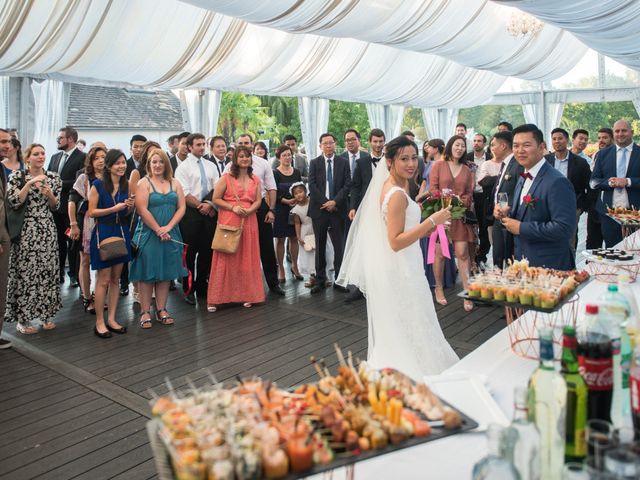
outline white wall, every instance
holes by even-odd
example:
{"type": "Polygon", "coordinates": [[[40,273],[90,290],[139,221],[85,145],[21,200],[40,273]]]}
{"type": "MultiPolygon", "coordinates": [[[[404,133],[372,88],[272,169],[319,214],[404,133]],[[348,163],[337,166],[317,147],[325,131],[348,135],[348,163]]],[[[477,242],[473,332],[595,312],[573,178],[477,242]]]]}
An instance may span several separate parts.
{"type": "MultiPolygon", "coordinates": [[[[93,142],[100,141],[106,144],[108,148],[117,148],[121,150],[128,156],[130,156],[130,148],[129,144],[131,137],[135,134],[140,134],[145,136],[149,140],[157,141],[163,149],[167,150],[167,146],[166,141],[169,136],[176,134],[181,133],[181,130],[172,131],[150,130],[106,130],[86,129],[78,128],[79,138],[84,139],[87,144],[86,152],[93,142]]],[[[48,152],[47,155],[51,154],[55,152],[48,152]]]]}

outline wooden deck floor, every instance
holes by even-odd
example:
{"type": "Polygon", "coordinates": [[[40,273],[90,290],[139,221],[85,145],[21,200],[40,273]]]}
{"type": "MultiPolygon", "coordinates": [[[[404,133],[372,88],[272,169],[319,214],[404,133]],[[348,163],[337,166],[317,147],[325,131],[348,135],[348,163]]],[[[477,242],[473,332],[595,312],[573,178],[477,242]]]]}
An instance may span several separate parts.
{"type": "MultiPolygon", "coordinates": [[[[137,324],[139,307],[133,305],[131,296],[121,300],[118,319],[129,327],[128,334],[103,341],[92,334],[94,317],[84,313],[77,298],[78,290],[63,286],[63,309],[56,318],[57,329],[27,337],[16,334],[14,324],[5,324],[3,336],[13,341],[14,349],[0,350],[0,480],[46,479],[59,480],[75,478],[97,480],[109,478],[138,480],[157,477],[144,426],[149,416],[150,389],[160,394],[166,391],[165,378],[170,378],[175,389],[185,387],[190,380],[197,385],[205,383],[212,372],[219,381],[237,376],[260,375],[286,388],[315,378],[309,355],[325,358],[330,366],[337,363],[333,350],[334,341],[361,358],[366,358],[367,338],[366,307],[364,301],[346,306],[343,294],[332,289],[313,297],[300,283],[287,280],[285,298],[269,295],[266,305],[247,309],[241,307],[221,310],[211,315],[201,306],[195,308],[184,303],[177,291],[171,293],[168,307],[176,319],[176,325],[168,327],[155,323],[152,329],[142,331],[137,324]]],[[[481,306],[467,315],[455,289],[447,292],[449,305],[442,307],[436,304],[439,320],[445,335],[460,357],[465,356],[504,327],[503,310],[481,306]]],[[[580,226],[578,253],[584,249],[585,217],[580,226]]]]}
{"type": "MultiPolygon", "coordinates": [[[[168,327],[155,323],[152,329],[143,331],[137,325],[138,306],[133,305],[131,297],[123,299],[119,308],[120,322],[129,326],[128,334],[103,340],[92,335],[93,317],[83,312],[80,302],[75,300],[78,290],[63,286],[64,308],[56,319],[57,329],[26,337],[15,333],[15,325],[7,324],[3,335],[13,341],[14,349],[0,351],[0,426],[0,479],[39,479],[104,478],[139,479],[154,478],[156,474],[144,427],[149,414],[150,389],[160,394],[166,391],[165,378],[170,378],[175,388],[185,387],[191,380],[196,386],[207,381],[211,372],[220,381],[238,376],[257,375],[274,380],[283,388],[314,379],[314,371],[309,362],[309,355],[327,359],[329,366],[337,362],[333,353],[334,341],[360,358],[366,358],[367,338],[366,306],[364,300],[350,306],[344,303],[344,294],[331,289],[314,297],[300,284],[289,280],[285,286],[286,298],[268,296],[267,304],[249,309],[229,308],[210,314],[201,306],[195,308],[184,303],[177,291],[171,294],[169,308],[176,319],[176,325],[168,327]]],[[[447,338],[460,356],[467,354],[504,326],[500,310],[483,306],[466,315],[460,301],[451,289],[448,307],[437,307],[440,322],[447,338]]]]}

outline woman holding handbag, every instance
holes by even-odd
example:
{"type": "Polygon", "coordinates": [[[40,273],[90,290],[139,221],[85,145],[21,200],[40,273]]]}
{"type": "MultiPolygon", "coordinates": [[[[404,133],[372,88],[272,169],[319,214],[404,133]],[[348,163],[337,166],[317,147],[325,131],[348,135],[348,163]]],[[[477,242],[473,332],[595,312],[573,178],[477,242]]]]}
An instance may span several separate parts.
{"type": "Polygon", "coordinates": [[[248,146],[238,146],[234,153],[229,173],[222,176],[215,186],[212,200],[218,209],[218,223],[213,243],[214,252],[211,267],[207,300],[209,312],[215,312],[218,305],[232,303],[242,303],[246,307],[251,307],[255,303],[265,302],[265,295],[260,265],[260,255],[257,219],[255,214],[261,204],[260,181],[252,172],[252,152],[248,146]],[[234,237],[237,244],[233,245],[224,239],[234,237]],[[240,227],[240,236],[232,234],[240,227]],[[225,253],[221,250],[230,252],[235,249],[235,253],[225,253]]]}
{"type": "Polygon", "coordinates": [[[154,286],[156,297],[156,320],[164,325],[172,325],[175,321],[166,309],[166,305],[171,279],[185,277],[188,273],[182,263],[183,246],[179,223],[184,215],[186,207],[183,190],[179,182],[173,178],[170,160],[162,149],[151,149],[149,153],[146,174],[137,185],[135,205],[140,218],[132,238],[138,251],[130,266],[130,279],[139,286],[141,305],[140,326],[144,329],[151,328],[151,299],[154,286]]]}
{"type": "Polygon", "coordinates": [[[44,146],[37,144],[31,144],[24,150],[24,157],[28,167],[23,171],[16,171],[9,178],[7,190],[7,217],[12,235],[8,281],[6,313],[5,317],[7,321],[18,321],[17,332],[24,334],[34,334],[38,332],[38,327],[32,325],[32,322],[40,322],[44,330],[52,330],[56,325],[50,320],[62,306],[60,297],[58,245],[53,213],[59,206],[62,182],[58,174],[44,170],[45,154],[44,146]]]}
{"type": "Polygon", "coordinates": [[[95,305],[104,305],[107,289],[109,293],[108,312],[108,319],[105,323],[103,308],[96,309],[96,322],[94,333],[101,338],[111,338],[111,332],[122,334],[126,333],[126,327],[121,326],[115,319],[119,297],[119,282],[123,264],[130,261],[130,243],[129,226],[125,220],[134,203],[134,199],[129,197],[126,178],[126,157],[120,150],[112,149],[107,152],[102,179],[96,179],[90,189],[88,213],[96,222],[92,235],[90,245],[91,268],[98,271],[95,292],[95,305]]]}
{"type": "Polygon", "coordinates": [[[88,207],[88,199],[90,188],[96,178],[101,178],[104,168],[107,149],[97,145],[89,151],[85,159],[84,172],[77,177],[69,196],[68,212],[70,223],[70,230],[69,237],[75,241],[81,240],[80,258],[79,281],[84,309],[87,313],[95,314],[95,308],[93,295],[91,291],[90,262],[90,242],[94,221],[87,213],[88,207]]]}

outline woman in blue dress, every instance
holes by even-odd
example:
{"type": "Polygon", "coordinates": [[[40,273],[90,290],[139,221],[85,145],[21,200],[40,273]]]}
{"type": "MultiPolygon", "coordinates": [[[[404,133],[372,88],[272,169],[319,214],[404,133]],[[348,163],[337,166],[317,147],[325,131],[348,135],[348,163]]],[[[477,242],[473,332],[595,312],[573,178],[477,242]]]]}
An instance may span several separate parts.
{"type": "MultiPolygon", "coordinates": [[[[422,176],[422,183],[416,201],[420,202],[429,193],[430,179],[430,173],[434,162],[441,159],[445,148],[445,142],[441,139],[436,138],[428,141],[423,144],[423,156],[425,165],[422,176]]],[[[453,245],[450,243],[449,250],[451,255],[451,259],[445,259],[443,279],[443,288],[448,288],[455,285],[457,273],[455,258],[453,254],[453,245]]],[[[425,271],[430,287],[434,288],[436,283],[433,271],[433,265],[427,263],[427,257],[429,237],[425,237],[420,240],[420,245],[423,252],[425,271]]],[[[436,296],[436,301],[442,305],[446,305],[446,299],[438,298],[436,296]]]]}
{"type": "Polygon", "coordinates": [[[133,237],[134,244],[138,246],[138,254],[131,263],[130,278],[133,282],[139,282],[141,309],[140,326],[145,329],[152,327],[151,312],[151,299],[154,286],[156,299],[156,320],[165,325],[172,325],[174,320],[166,309],[166,305],[171,279],[186,277],[188,273],[183,265],[182,258],[183,247],[179,224],[185,213],[186,207],[183,190],[179,182],[173,178],[170,162],[165,152],[160,149],[151,149],[146,164],[146,176],[139,181],[136,190],[136,208],[141,220],[137,224],[133,237]]]}
{"type": "Polygon", "coordinates": [[[115,149],[110,149],[106,156],[102,179],[96,179],[90,188],[88,214],[97,221],[92,233],[90,245],[90,257],[92,270],[97,270],[97,276],[95,292],[95,305],[103,305],[108,290],[109,294],[108,311],[108,319],[105,323],[103,308],[96,309],[96,322],[94,333],[101,338],[111,338],[111,332],[122,334],[126,332],[126,328],[116,321],[116,314],[119,297],[119,287],[120,277],[123,265],[130,261],[130,241],[129,226],[125,219],[133,207],[134,199],[129,197],[127,183],[125,175],[126,169],[126,158],[122,151],[115,149]],[[112,237],[123,237],[129,253],[121,257],[105,261],[100,260],[99,242],[112,237]]]}

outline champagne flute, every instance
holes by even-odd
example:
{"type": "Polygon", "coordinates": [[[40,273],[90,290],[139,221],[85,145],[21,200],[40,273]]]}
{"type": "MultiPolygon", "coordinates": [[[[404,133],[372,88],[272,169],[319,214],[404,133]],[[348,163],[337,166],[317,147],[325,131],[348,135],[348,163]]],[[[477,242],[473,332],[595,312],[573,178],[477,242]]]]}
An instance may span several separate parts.
{"type": "Polygon", "coordinates": [[[508,193],[504,192],[502,192],[497,194],[497,199],[498,205],[500,209],[504,215],[508,215],[509,207],[508,200],[508,193]]]}

